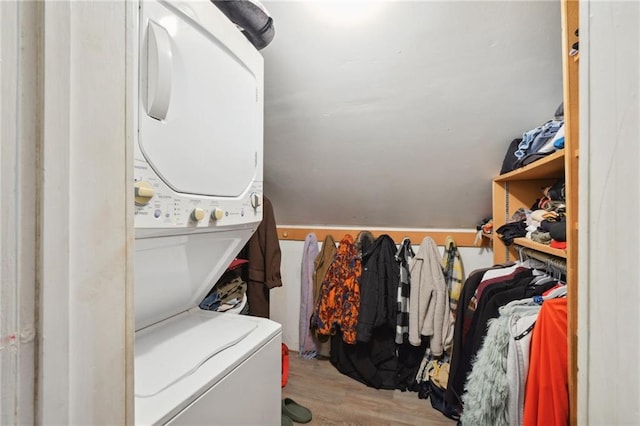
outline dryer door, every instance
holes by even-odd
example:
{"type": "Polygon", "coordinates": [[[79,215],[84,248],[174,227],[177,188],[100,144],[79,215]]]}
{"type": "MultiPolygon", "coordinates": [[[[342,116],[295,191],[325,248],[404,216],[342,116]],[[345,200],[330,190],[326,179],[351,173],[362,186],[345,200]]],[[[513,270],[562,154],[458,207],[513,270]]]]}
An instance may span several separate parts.
{"type": "Polygon", "coordinates": [[[157,174],[176,192],[211,196],[234,197],[240,196],[257,176],[262,144],[262,82],[263,64],[261,56],[232,24],[210,3],[191,7],[185,2],[178,6],[152,1],[142,3],[140,30],[140,59],[139,147],[146,159],[157,174]]]}

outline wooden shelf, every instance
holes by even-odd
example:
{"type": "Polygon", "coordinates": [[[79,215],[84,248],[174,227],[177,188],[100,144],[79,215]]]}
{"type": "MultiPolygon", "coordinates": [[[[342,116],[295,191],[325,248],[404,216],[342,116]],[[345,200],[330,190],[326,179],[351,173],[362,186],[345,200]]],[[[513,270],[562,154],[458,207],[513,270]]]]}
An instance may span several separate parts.
{"type": "Polygon", "coordinates": [[[552,255],[558,257],[566,259],[567,255],[565,250],[557,249],[550,247],[550,246],[535,242],[527,238],[515,238],[513,243],[516,245],[533,249],[537,251],[552,255]]]}
{"type": "Polygon", "coordinates": [[[564,148],[548,156],[528,165],[510,172],[494,178],[494,182],[503,182],[512,181],[531,180],[547,178],[560,178],[564,177],[564,169],[565,165],[564,152],[564,148]]]}

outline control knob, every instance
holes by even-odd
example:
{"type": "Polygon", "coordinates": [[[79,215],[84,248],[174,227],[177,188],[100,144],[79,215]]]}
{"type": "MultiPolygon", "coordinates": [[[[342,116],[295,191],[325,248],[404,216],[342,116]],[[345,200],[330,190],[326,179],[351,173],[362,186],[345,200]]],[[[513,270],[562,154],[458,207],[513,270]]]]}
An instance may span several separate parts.
{"type": "Polygon", "coordinates": [[[134,185],[135,201],[136,206],[142,206],[147,205],[150,201],[154,194],[154,190],[151,185],[147,182],[143,181],[136,181],[134,185]]]}
{"type": "Polygon", "coordinates": [[[203,209],[199,208],[195,208],[192,213],[192,219],[196,221],[197,222],[205,218],[205,213],[203,209]]]}
{"type": "Polygon", "coordinates": [[[225,212],[223,210],[216,208],[214,208],[211,214],[211,219],[214,221],[221,220],[224,216],[225,212]]]}

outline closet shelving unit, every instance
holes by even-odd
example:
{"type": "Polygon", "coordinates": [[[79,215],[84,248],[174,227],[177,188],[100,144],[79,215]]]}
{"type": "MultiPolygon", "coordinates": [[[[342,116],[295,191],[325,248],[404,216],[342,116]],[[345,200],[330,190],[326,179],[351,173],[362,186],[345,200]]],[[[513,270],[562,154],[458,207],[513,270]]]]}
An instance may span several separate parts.
{"type": "Polygon", "coordinates": [[[579,56],[569,56],[572,44],[579,40],[574,31],[579,28],[579,0],[561,0],[562,49],[563,61],[563,90],[565,130],[565,148],[541,160],[493,179],[493,212],[494,230],[506,223],[519,207],[530,208],[534,201],[542,195],[542,188],[551,185],[559,179],[565,178],[567,229],[567,250],[560,250],[522,238],[515,239],[513,245],[508,247],[493,233],[494,264],[519,258],[517,247],[526,247],[566,261],[568,310],[568,352],[570,419],[571,426],[577,424],[577,309],[578,287],[578,171],[579,141],[578,112],[579,56]]]}
{"type": "MultiPolygon", "coordinates": [[[[519,208],[530,208],[534,201],[542,196],[542,189],[565,177],[565,150],[560,150],[543,159],[493,179],[493,218],[496,228],[507,222],[519,208]]],[[[495,264],[510,260],[517,259],[518,255],[515,246],[523,246],[556,256],[566,258],[566,251],[552,248],[546,245],[537,243],[525,238],[517,238],[511,247],[507,248],[494,232],[494,258],[495,264]]]]}

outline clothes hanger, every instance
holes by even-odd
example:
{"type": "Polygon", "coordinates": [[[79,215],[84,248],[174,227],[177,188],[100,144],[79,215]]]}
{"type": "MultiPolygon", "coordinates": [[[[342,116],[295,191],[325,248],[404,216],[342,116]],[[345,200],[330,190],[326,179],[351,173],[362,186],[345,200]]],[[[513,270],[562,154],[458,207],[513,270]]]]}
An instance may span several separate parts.
{"type": "Polygon", "coordinates": [[[524,247],[520,246],[519,246],[517,250],[518,252],[518,263],[520,264],[524,264],[525,260],[524,247]]]}
{"type": "Polygon", "coordinates": [[[556,280],[559,283],[564,284],[552,290],[545,296],[535,296],[528,298],[515,300],[508,303],[505,307],[509,306],[508,307],[520,305],[540,305],[544,302],[542,301],[565,296],[567,292],[567,286],[563,283],[557,280],[549,275],[546,275],[532,282],[530,285],[538,285],[546,283],[546,279],[556,280]]]}
{"type": "Polygon", "coordinates": [[[402,256],[406,257],[409,260],[413,259],[415,256],[410,238],[405,236],[402,240],[397,251],[395,255],[396,262],[400,260],[402,256]]]}
{"type": "MultiPolygon", "coordinates": [[[[555,299],[556,298],[565,297],[567,293],[567,286],[561,286],[551,291],[545,296],[535,296],[529,299],[526,299],[521,302],[532,302],[535,304],[541,305],[545,300],[555,299]]],[[[518,335],[514,336],[514,340],[520,340],[526,336],[531,333],[535,326],[536,322],[535,320],[528,328],[518,335]]]]}
{"type": "Polygon", "coordinates": [[[566,285],[562,285],[561,287],[556,288],[552,290],[545,296],[541,297],[542,301],[558,298],[566,296],[567,292],[567,287],[566,285]]]}

